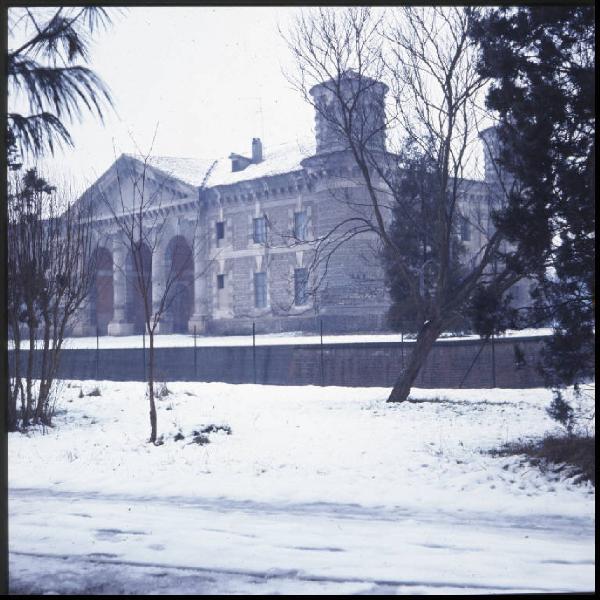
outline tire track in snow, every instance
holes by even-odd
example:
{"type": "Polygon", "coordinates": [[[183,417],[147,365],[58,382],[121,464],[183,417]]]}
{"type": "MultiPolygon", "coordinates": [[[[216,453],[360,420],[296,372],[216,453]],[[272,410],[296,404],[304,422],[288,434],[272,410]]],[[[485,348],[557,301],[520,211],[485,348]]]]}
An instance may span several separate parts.
{"type": "Polygon", "coordinates": [[[561,592],[568,592],[570,589],[559,590],[552,588],[526,587],[520,586],[487,585],[468,582],[452,582],[424,580],[405,580],[352,577],[343,577],[314,575],[298,570],[284,570],[274,569],[263,571],[240,569],[218,569],[194,566],[135,561],[96,556],[13,551],[10,555],[52,559],[128,567],[156,568],[166,570],[190,572],[206,575],[234,576],[245,577],[262,580],[284,580],[330,584],[369,584],[380,587],[419,587],[435,589],[442,588],[448,588],[458,590],[465,590],[512,592],[518,591],[536,593],[561,592]]]}
{"type": "Polygon", "coordinates": [[[412,507],[398,506],[365,506],[357,504],[318,502],[295,503],[242,500],[221,497],[157,496],[94,492],[82,492],[41,488],[13,488],[8,490],[10,496],[25,498],[37,501],[41,496],[60,499],[76,499],[122,503],[149,503],[174,507],[186,507],[221,513],[234,512],[269,515],[274,514],[285,514],[296,516],[334,517],[339,519],[364,520],[365,518],[396,522],[406,519],[429,523],[442,523],[454,525],[464,524],[475,527],[489,527],[495,529],[528,529],[540,532],[552,532],[578,538],[587,535],[593,536],[595,529],[594,518],[576,517],[554,514],[509,515],[485,512],[461,511],[426,511],[412,507]]]}

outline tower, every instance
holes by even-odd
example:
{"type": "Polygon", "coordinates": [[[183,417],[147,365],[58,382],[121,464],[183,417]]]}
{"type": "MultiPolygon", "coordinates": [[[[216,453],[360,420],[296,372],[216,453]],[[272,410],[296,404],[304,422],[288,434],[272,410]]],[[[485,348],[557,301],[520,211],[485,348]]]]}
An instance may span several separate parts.
{"type": "Polygon", "coordinates": [[[313,86],[309,92],[313,99],[315,111],[316,155],[348,150],[348,128],[350,130],[352,138],[360,144],[376,151],[385,151],[385,97],[388,87],[383,83],[350,70],[343,73],[337,78],[313,86]],[[349,127],[347,118],[350,116],[353,121],[349,127]]]}
{"type": "Polygon", "coordinates": [[[484,152],[484,177],[485,181],[496,194],[501,193],[502,189],[507,190],[514,184],[514,178],[501,167],[499,163],[499,157],[501,148],[501,144],[496,126],[492,126],[482,131],[479,135],[482,141],[484,152]]]}

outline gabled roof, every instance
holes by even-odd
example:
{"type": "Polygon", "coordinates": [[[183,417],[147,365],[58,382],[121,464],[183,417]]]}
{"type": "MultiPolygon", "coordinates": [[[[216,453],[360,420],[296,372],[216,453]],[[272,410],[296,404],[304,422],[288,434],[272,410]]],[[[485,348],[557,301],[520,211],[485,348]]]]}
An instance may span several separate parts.
{"type": "MultiPolygon", "coordinates": [[[[315,153],[315,143],[313,138],[304,140],[298,140],[273,146],[266,146],[263,152],[263,160],[259,163],[252,163],[241,171],[231,172],[231,160],[228,156],[215,159],[200,159],[179,157],[153,156],[148,158],[148,165],[167,176],[177,179],[186,184],[198,187],[205,183],[206,187],[229,185],[243,181],[247,181],[263,177],[267,177],[301,170],[301,160],[315,153]]],[[[146,158],[140,155],[126,154],[126,156],[142,163],[146,158]]]]}
{"type": "MultiPolygon", "coordinates": [[[[147,160],[147,164],[151,167],[160,171],[166,176],[177,179],[186,184],[196,187],[201,186],[206,176],[216,160],[179,157],[157,156],[150,156],[147,160]]],[[[130,154],[124,154],[128,157],[143,163],[146,157],[140,155],[130,154]]]]}
{"type": "MultiPolygon", "coordinates": [[[[105,190],[109,187],[116,185],[117,174],[120,168],[131,168],[137,163],[138,167],[134,167],[139,173],[139,167],[146,161],[151,170],[166,178],[178,181],[189,189],[188,195],[195,195],[195,190],[204,184],[207,188],[231,185],[246,181],[301,171],[301,160],[314,154],[315,148],[314,138],[267,147],[264,151],[262,162],[249,164],[246,168],[240,171],[232,172],[231,159],[223,157],[218,159],[200,159],[185,157],[153,156],[147,157],[140,155],[123,153],[80,197],[78,202],[87,198],[91,200],[94,196],[94,190],[105,190]]],[[[180,201],[174,200],[175,205],[180,201]]]]}

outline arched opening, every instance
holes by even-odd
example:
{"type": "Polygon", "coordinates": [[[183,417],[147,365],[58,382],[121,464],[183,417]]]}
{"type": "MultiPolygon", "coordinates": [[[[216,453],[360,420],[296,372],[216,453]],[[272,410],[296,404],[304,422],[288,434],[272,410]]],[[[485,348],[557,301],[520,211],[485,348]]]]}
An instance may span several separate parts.
{"type": "Polygon", "coordinates": [[[146,290],[149,304],[151,305],[152,299],[151,285],[152,279],[152,257],[151,252],[147,245],[142,243],[136,257],[129,251],[125,264],[126,286],[126,320],[134,325],[134,333],[139,334],[143,333],[145,321],[144,296],[142,289],[146,290]],[[142,283],[143,288],[139,287],[142,283]]]}
{"type": "Polygon", "coordinates": [[[108,324],[113,318],[114,303],[113,302],[113,262],[112,253],[104,247],[99,247],[96,251],[94,256],[95,266],[95,275],[90,298],[92,321],[95,315],[95,325],[100,335],[107,335],[108,331],[108,324]]]}
{"type": "Polygon", "coordinates": [[[187,241],[181,236],[176,236],[169,243],[166,254],[166,271],[168,278],[172,283],[169,293],[168,306],[168,313],[175,333],[186,333],[188,329],[188,323],[191,318],[194,298],[193,279],[193,260],[191,248],[187,241]]]}

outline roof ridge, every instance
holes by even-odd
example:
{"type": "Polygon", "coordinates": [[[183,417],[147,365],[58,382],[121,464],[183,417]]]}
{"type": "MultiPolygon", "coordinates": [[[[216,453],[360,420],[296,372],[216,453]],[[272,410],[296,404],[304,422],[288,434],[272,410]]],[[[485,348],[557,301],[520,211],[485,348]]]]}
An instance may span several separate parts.
{"type": "Polygon", "coordinates": [[[142,158],[146,158],[150,159],[154,158],[158,159],[163,158],[167,158],[189,160],[198,160],[209,161],[216,160],[213,158],[187,156],[183,156],[159,154],[155,154],[147,155],[132,153],[122,153],[126,156],[133,157],[137,159],[142,158]]]}

